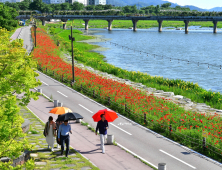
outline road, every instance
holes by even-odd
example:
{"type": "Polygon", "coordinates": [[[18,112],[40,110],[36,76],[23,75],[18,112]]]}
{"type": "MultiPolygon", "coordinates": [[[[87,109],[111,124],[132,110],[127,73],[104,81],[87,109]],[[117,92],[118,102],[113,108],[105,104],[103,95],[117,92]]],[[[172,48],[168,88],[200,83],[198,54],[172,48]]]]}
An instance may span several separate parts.
{"type": "MultiPolygon", "coordinates": [[[[107,134],[114,134],[116,142],[144,159],[148,162],[157,167],[158,163],[167,163],[167,170],[191,170],[195,169],[204,170],[221,170],[222,168],[221,166],[214,162],[202,157],[201,155],[187,151],[184,147],[180,146],[175,143],[168,140],[160,135],[153,133],[149,130],[141,127],[141,126],[126,119],[122,116],[118,116],[120,117],[114,122],[109,124],[110,127],[107,134]]],[[[84,117],[84,121],[95,127],[96,125],[92,118],[92,115],[99,110],[105,108],[105,107],[86,97],[73,90],[72,90],[51,78],[41,73],[40,73],[38,78],[43,84],[37,88],[41,88],[44,94],[49,97],[51,96],[64,104],[64,106],[69,107],[73,111],[79,113],[84,117]]],[[[26,38],[26,34],[22,34],[21,39],[23,36],[25,41],[29,42],[31,41],[26,38]]],[[[24,28],[23,31],[26,31],[28,34],[29,28],[24,28]]]]}

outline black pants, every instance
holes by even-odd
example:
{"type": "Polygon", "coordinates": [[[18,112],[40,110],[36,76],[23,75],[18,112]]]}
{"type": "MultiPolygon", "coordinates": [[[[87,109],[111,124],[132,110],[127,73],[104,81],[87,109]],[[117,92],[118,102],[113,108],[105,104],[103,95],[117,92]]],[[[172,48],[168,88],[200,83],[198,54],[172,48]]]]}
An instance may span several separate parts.
{"type": "Polygon", "coordinates": [[[70,139],[69,135],[65,136],[60,135],[62,136],[60,136],[61,144],[61,153],[63,153],[64,149],[64,142],[66,145],[66,155],[67,157],[69,153],[69,149],[70,139]]]}

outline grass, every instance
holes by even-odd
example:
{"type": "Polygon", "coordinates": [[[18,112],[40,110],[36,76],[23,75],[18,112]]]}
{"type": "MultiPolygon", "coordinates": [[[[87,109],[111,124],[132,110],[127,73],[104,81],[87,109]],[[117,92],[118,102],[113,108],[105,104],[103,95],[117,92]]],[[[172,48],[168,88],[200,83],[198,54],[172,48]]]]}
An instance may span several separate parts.
{"type": "MultiPolygon", "coordinates": [[[[167,107],[170,111],[171,115],[176,115],[175,117],[173,116],[172,119],[176,119],[171,122],[175,128],[174,131],[172,134],[169,130],[169,123],[167,119],[167,113],[162,114],[160,111],[162,107],[157,110],[151,111],[149,115],[149,119],[146,119],[147,122],[145,124],[143,116],[144,112],[141,107],[137,109],[137,113],[134,110],[130,111],[126,111],[123,104],[122,108],[115,104],[122,104],[126,101],[121,100],[110,105],[107,104],[107,101],[100,95],[104,93],[99,92],[98,98],[94,99],[98,102],[105,105],[121,114],[146,127],[153,130],[161,135],[166,136],[175,141],[190,148],[219,161],[221,161],[221,157],[216,154],[209,149],[205,150],[202,146],[202,144],[198,142],[197,144],[192,142],[191,139],[192,137],[195,142],[197,138],[198,139],[202,140],[202,133],[197,132],[197,128],[201,128],[200,130],[201,132],[203,127],[204,129],[207,121],[210,125],[210,121],[214,119],[207,119],[204,114],[185,112],[184,110],[171,102],[167,103],[167,107]],[[188,127],[183,130],[175,130],[175,129],[180,128],[182,124],[188,127]],[[184,115],[186,120],[188,119],[185,124],[182,122],[184,115]],[[194,125],[198,125],[196,128],[191,128],[190,124],[194,125]],[[204,117],[205,124],[201,124],[203,123],[203,119],[204,117]],[[158,123],[152,120],[158,120],[158,123]],[[190,130],[186,130],[187,128],[192,129],[190,130]],[[197,115],[198,119],[195,118],[197,115]],[[186,116],[188,113],[189,116],[186,116]],[[160,118],[161,122],[159,122],[160,118]],[[159,115],[158,117],[157,112],[159,115]]],[[[94,97],[92,91],[88,90],[91,87],[89,86],[83,87],[87,89],[87,90],[83,90],[80,88],[80,84],[75,84],[73,88],[78,91],[88,96],[94,97]]],[[[51,71],[50,73],[48,70],[47,74],[60,81],[61,81],[61,76],[53,76],[51,71]]],[[[84,79],[84,76],[90,76],[91,78],[91,73],[83,72],[87,75],[82,76],[78,75],[80,77],[84,79]]],[[[148,107],[152,110],[150,103],[144,101],[143,105],[149,105],[148,107]]],[[[212,138],[209,138],[207,142],[213,144],[213,140],[211,141],[212,138]]],[[[65,84],[66,84],[70,87],[68,80],[64,80],[65,84]]],[[[63,61],[57,56],[59,62],[63,63],[63,61]]],[[[158,99],[152,99],[153,103],[158,99]]],[[[45,73],[44,69],[38,68],[45,73]]],[[[133,103],[138,103],[135,99],[133,103]]],[[[218,121],[216,118],[213,120],[218,121]]],[[[218,150],[214,147],[215,151],[218,150]]],[[[161,102],[166,102],[161,100],[161,102]]],[[[217,142],[214,144],[217,145],[217,142]]]]}
{"type": "MultiPolygon", "coordinates": [[[[178,79],[174,80],[175,79],[166,79],[162,77],[154,77],[144,73],[132,71],[128,71],[114,66],[105,62],[104,56],[98,53],[90,51],[98,47],[99,46],[89,44],[82,42],[76,42],[83,40],[92,39],[93,37],[82,35],[82,32],[78,30],[73,30],[73,36],[77,39],[74,43],[75,59],[79,62],[84,64],[90,66],[95,69],[112,74],[120,78],[128,79],[134,82],[141,83],[149,87],[155,88],[159,90],[163,90],[167,92],[174,92],[175,95],[181,95],[192,100],[192,101],[200,103],[205,103],[210,106],[217,109],[222,109],[222,97],[220,93],[216,92],[208,91],[202,88],[198,85],[191,82],[186,82],[182,80],[178,79]]],[[[59,28],[56,28],[58,32],[53,38],[59,40],[61,44],[60,53],[63,49],[63,51],[69,51],[71,54],[70,41],[67,36],[70,34],[70,30],[63,30],[59,28]],[[62,31],[58,31],[59,29],[62,31]]]]}
{"type": "Polygon", "coordinates": [[[30,144],[33,144],[33,148],[31,152],[31,154],[37,154],[37,157],[34,157],[35,161],[36,162],[40,162],[47,163],[44,165],[37,165],[35,166],[35,170],[40,169],[48,170],[54,168],[60,168],[61,170],[76,169],[80,169],[83,167],[88,167],[92,169],[92,170],[96,170],[100,169],[98,168],[93,165],[86,159],[73,149],[70,149],[70,154],[68,158],[64,157],[65,156],[60,156],[60,150],[52,152],[50,150],[46,149],[47,147],[46,139],[45,138],[41,132],[43,132],[44,127],[44,123],[43,123],[25,107],[21,107],[20,114],[23,118],[28,119],[30,120],[31,124],[30,131],[33,132],[38,132],[36,133],[27,133],[26,139],[27,138],[30,144]]]}
{"type": "MultiPolygon", "coordinates": [[[[112,23],[112,27],[115,28],[126,28],[133,27],[132,21],[128,20],[114,20],[112,23]]],[[[137,24],[137,28],[143,28],[143,29],[147,28],[158,27],[158,23],[157,21],[147,20],[143,20],[145,21],[140,20],[137,24]]],[[[89,23],[89,28],[101,28],[108,27],[108,22],[104,20],[90,20],[89,23]]],[[[183,21],[163,21],[163,27],[176,27],[174,28],[180,27],[184,27],[185,25],[183,21]]],[[[195,26],[208,27],[212,27],[215,25],[211,22],[204,21],[202,22],[191,22],[190,21],[189,26],[195,26]]],[[[86,27],[82,24],[86,23],[82,20],[76,20],[72,21],[68,21],[67,26],[70,26],[71,24],[75,27],[79,28],[83,28],[86,27]]],[[[217,26],[218,28],[222,28],[222,22],[218,22],[217,26]]]]}

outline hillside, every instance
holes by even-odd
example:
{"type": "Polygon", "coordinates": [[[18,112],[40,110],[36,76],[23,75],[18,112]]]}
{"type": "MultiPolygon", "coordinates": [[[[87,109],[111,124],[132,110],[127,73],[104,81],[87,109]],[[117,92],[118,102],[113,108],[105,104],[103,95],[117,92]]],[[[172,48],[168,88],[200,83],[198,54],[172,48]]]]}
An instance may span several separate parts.
{"type": "MultiPolygon", "coordinates": [[[[117,6],[135,5],[139,8],[152,5],[157,6],[155,5],[160,5],[165,3],[169,3],[168,1],[158,0],[108,0],[107,3],[110,4],[117,6]]],[[[202,9],[195,6],[189,5],[185,5],[187,6],[180,6],[183,7],[188,7],[192,10],[204,11],[208,11],[206,9],[202,9]]],[[[172,4],[171,7],[175,7],[179,5],[175,3],[174,3],[170,3],[172,4]]]]}

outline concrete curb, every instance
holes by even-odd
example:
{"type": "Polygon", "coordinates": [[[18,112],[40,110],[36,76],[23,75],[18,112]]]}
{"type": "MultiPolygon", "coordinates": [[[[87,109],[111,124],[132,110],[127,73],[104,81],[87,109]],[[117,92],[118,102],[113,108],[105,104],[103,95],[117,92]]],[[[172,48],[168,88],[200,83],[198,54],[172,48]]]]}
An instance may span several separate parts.
{"type": "MultiPolygon", "coordinates": [[[[162,138],[165,139],[170,142],[187,150],[192,153],[194,153],[200,156],[200,157],[212,162],[220,166],[222,166],[222,163],[219,162],[210,158],[195,151],[189,148],[174,141],[172,141],[172,140],[157,133],[133,121],[118,113],[117,112],[118,116],[120,116],[125,119],[131,122],[148,131],[156,135],[157,135],[162,138]]],[[[35,71],[54,81],[69,89],[74,92],[95,103],[102,107],[107,108],[105,109],[109,109],[109,108],[97,102],[82,94],[69,87],[54,79],[43,73],[39,71],[35,71]]],[[[135,156],[139,157],[136,155],[135,155],[135,156]]]]}
{"type": "MultiPolygon", "coordinates": [[[[90,160],[86,157],[83,155],[73,147],[70,145],[71,149],[72,148],[77,152],[83,157],[89,161],[90,163],[96,167],[98,167],[92,162],[90,161],[92,160],[90,160]]],[[[27,109],[33,114],[43,123],[46,123],[44,122],[31,110],[26,106],[27,109]]],[[[43,95],[51,101],[52,101],[52,100],[42,93],[43,95]]],[[[36,88],[35,87],[35,89],[36,89],[36,88]]]]}

